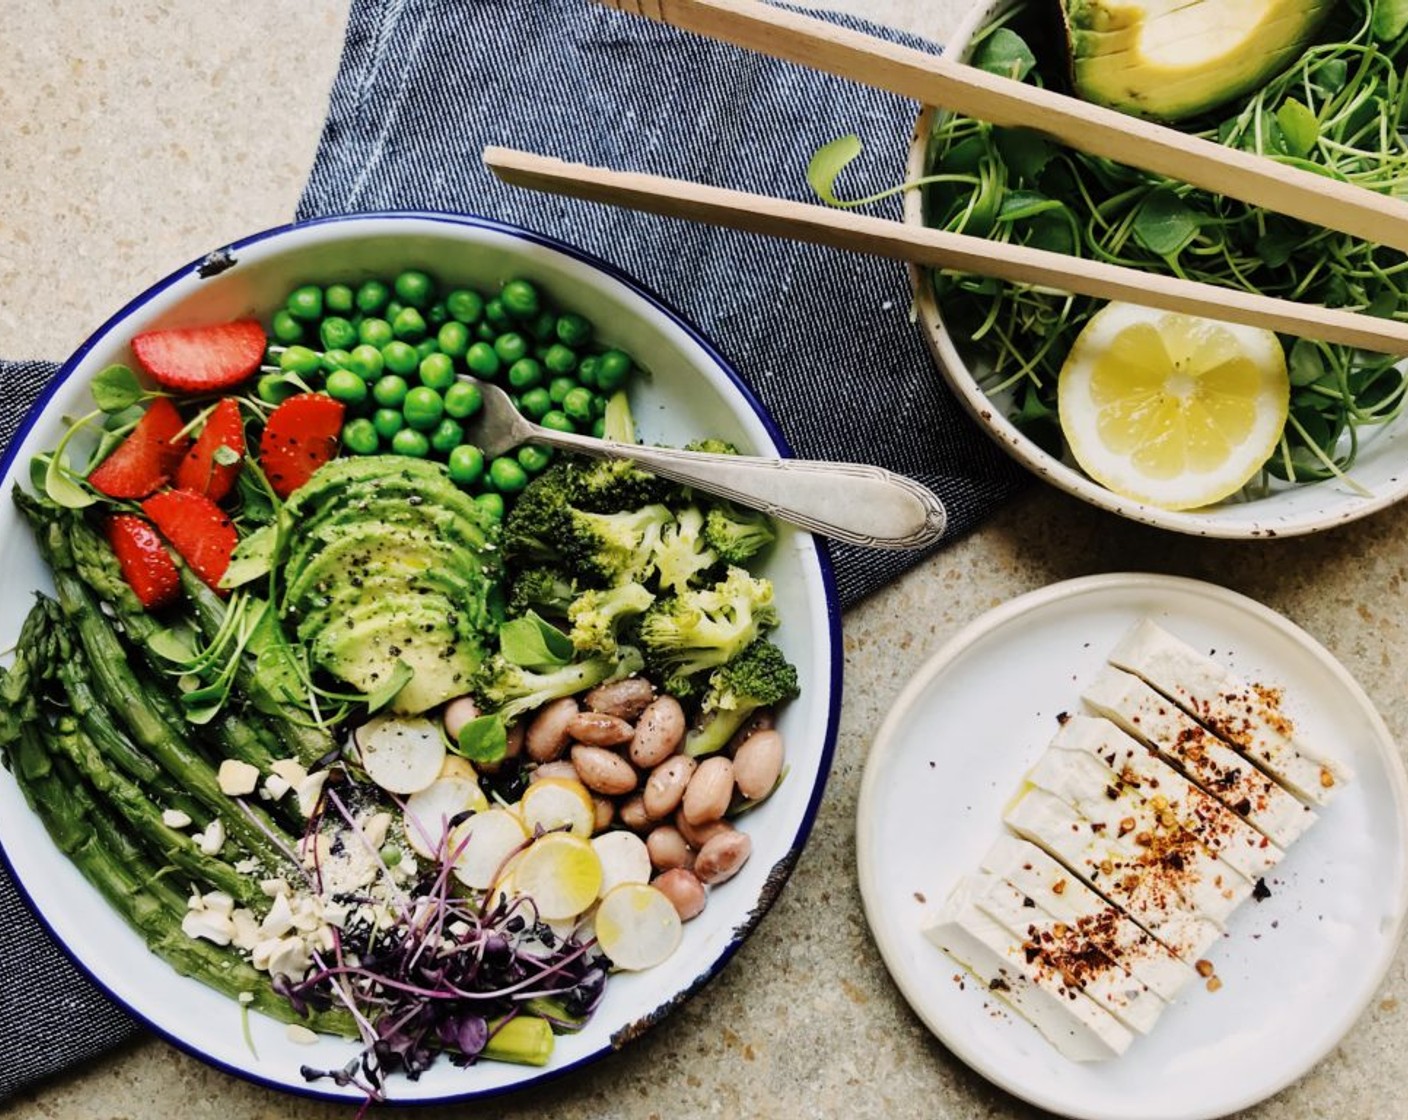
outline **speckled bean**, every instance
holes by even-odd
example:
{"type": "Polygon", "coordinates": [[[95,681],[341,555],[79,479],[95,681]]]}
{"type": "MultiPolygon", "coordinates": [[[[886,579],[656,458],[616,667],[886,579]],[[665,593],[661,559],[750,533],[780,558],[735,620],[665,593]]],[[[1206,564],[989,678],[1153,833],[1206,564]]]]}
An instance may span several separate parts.
{"type": "Polygon", "coordinates": [[[635,789],[638,781],[638,774],[623,757],[603,747],[576,744],[572,747],[571,760],[583,784],[594,792],[609,796],[625,795],[635,789]]]}
{"type": "Polygon", "coordinates": [[[607,747],[618,746],[632,740],[634,730],[628,722],[621,718],[603,713],[587,711],[574,714],[568,723],[567,729],[572,738],[578,742],[595,747],[607,747]]]}
{"type": "Polygon", "coordinates": [[[685,819],[690,823],[696,825],[722,818],[731,801],[734,787],[734,773],[732,760],[716,755],[705,759],[694,772],[685,791],[681,806],[685,819]]]}
{"type": "Polygon", "coordinates": [[[763,797],[772,791],[780,774],[783,760],[783,740],[776,730],[762,730],[752,735],[740,746],[734,757],[734,777],[739,791],[746,799],[755,800],[763,797]]]}
{"type": "Polygon", "coordinates": [[[533,769],[529,773],[529,783],[549,778],[557,778],[580,781],[580,777],[574,764],[566,759],[542,764],[533,769]]]}
{"type": "Polygon", "coordinates": [[[705,907],[707,899],[705,888],[701,882],[690,870],[683,868],[675,868],[664,872],[652,880],[652,884],[670,900],[682,921],[687,921],[698,915],[705,907]]]}
{"type": "Polygon", "coordinates": [[[573,717],[578,714],[579,708],[576,698],[566,697],[551,702],[543,706],[527,725],[524,742],[528,758],[540,763],[552,762],[562,757],[571,741],[569,725],[573,717]]]}
{"type": "Polygon", "coordinates": [[[732,825],[726,818],[697,825],[691,824],[685,817],[682,809],[675,813],[673,820],[674,825],[682,834],[691,848],[697,852],[714,836],[721,832],[735,831],[732,825]]]}
{"type": "Polygon", "coordinates": [[[768,707],[756,709],[730,739],[726,747],[726,753],[731,756],[735,754],[738,748],[754,734],[760,731],[769,730],[775,726],[775,717],[772,709],[768,707]]]}
{"type": "Polygon", "coordinates": [[[462,729],[481,714],[478,704],[472,696],[463,696],[452,701],[445,707],[442,717],[443,726],[448,737],[452,740],[457,740],[462,729]]]}
{"type": "Polygon", "coordinates": [[[610,798],[601,796],[594,796],[593,801],[595,809],[594,833],[604,832],[611,824],[615,816],[616,808],[615,804],[610,798]]]}
{"type": "Polygon", "coordinates": [[[646,813],[654,820],[660,820],[672,813],[680,804],[698,768],[695,760],[684,755],[675,755],[653,769],[646,783],[643,796],[646,813]]]}
{"type": "Polygon", "coordinates": [[[697,854],[693,870],[697,877],[706,884],[717,885],[732,877],[740,870],[751,854],[751,839],[745,832],[735,831],[719,833],[706,842],[697,854]]]}
{"type": "Polygon", "coordinates": [[[692,867],[694,855],[680,831],[672,825],[659,825],[650,832],[646,839],[647,848],[652,864],[657,870],[665,871],[680,867],[692,867]]]}
{"type": "Polygon", "coordinates": [[[589,710],[615,716],[628,721],[635,720],[654,698],[654,690],[649,681],[641,677],[629,677],[598,686],[587,693],[584,698],[585,705],[589,710]]]}
{"type": "Polygon", "coordinates": [[[674,754],[683,738],[686,727],[685,715],[679,701],[667,695],[655,699],[643,710],[635,727],[629,750],[630,759],[637,766],[643,768],[655,767],[674,754]]]}
{"type": "Polygon", "coordinates": [[[622,801],[618,808],[618,816],[622,823],[628,828],[638,833],[644,832],[652,826],[653,822],[646,811],[642,794],[637,793],[622,801]]]}

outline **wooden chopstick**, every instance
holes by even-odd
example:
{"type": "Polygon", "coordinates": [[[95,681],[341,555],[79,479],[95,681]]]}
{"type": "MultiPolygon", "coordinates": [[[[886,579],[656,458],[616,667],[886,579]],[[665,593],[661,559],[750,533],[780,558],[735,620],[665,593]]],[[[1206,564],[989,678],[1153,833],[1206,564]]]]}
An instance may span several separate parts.
{"type": "Polygon", "coordinates": [[[598,0],[605,5],[915,100],[999,125],[1034,129],[1074,148],[1364,239],[1408,252],[1408,202],[1222,145],[973,67],[752,0],[598,0]]]}
{"type": "Polygon", "coordinates": [[[797,240],[1111,300],[1120,300],[1393,354],[1408,354],[1408,323],[1263,296],[1036,249],[895,222],[831,208],[652,175],[614,171],[508,148],[486,147],[482,159],[498,178],[517,186],[757,233],[797,240]]]}

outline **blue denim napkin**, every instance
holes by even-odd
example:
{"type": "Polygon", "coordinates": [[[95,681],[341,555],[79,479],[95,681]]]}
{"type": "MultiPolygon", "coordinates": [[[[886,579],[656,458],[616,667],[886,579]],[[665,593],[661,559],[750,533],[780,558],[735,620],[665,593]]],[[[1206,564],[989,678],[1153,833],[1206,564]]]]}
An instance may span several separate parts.
{"type": "MultiPolygon", "coordinates": [[[[748,54],[578,0],[354,0],[325,130],[297,217],[392,208],[470,212],[525,225],[603,256],[647,284],[708,335],[770,409],[797,456],[873,462],[908,474],[934,488],[950,510],[948,540],[967,531],[1018,486],[1019,470],[967,420],[940,380],[910,319],[910,296],[904,269],[895,263],[540,195],[504,186],[484,171],[479,154],[486,144],[503,144],[627,170],[638,169],[786,197],[809,198],[803,170],[816,147],[848,131],[865,137],[867,152],[847,174],[846,189],[863,195],[900,182],[915,108],[896,97],[748,54]]],[[[0,1097],[100,1053],[138,1029],[89,984],[43,934],[0,866],[0,959],[6,962],[0,993],[0,1097]]],[[[897,577],[921,557],[840,546],[832,548],[842,601],[847,606],[897,577]]],[[[0,452],[57,366],[47,362],[0,362],[0,452]]],[[[898,218],[899,202],[893,198],[876,212],[898,218]]],[[[922,40],[868,27],[922,49],[922,40]]]]}

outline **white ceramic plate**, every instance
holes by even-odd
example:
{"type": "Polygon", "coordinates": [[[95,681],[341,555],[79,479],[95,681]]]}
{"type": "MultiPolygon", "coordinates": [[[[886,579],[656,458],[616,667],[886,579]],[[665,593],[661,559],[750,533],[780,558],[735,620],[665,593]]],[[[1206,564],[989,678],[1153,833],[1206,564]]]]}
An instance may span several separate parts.
{"type": "Polygon", "coordinates": [[[1090,1120],[1203,1120],[1253,1105],[1303,1075],[1339,1041],[1373,996],[1394,956],[1408,908],[1408,859],[1405,855],[1408,785],[1395,745],[1364,692],[1324,648],[1289,621],[1251,600],[1210,584],[1152,575],[1112,575],[1073,580],[1015,599],[972,623],[917,671],[880,730],[866,766],[858,810],[858,868],[866,915],[887,966],[916,1013],[957,1056],[995,1084],[1054,1113],[1090,1120]],[[963,970],[919,933],[925,919],[1000,834],[1003,808],[1057,729],[1058,713],[1079,711],[1079,694],[1128,627],[1145,616],[1254,681],[1285,687],[1285,711],[1308,736],[1350,763],[1355,775],[1267,881],[1273,896],[1235,910],[1226,937],[1209,953],[1224,986],[1213,994],[1196,985],[1117,1061],[1081,1065],[1062,1058],[1035,1030],[971,980],[955,982],[963,970]]]}
{"type": "MultiPolygon", "coordinates": [[[[445,283],[494,287],[514,275],[533,279],[560,305],[587,315],[610,343],[625,347],[652,372],[633,392],[643,439],[677,444],[704,433],[734,440],[746,451],[786,453],[782,435],[705,339],[648,293],[609,266],[536,234],[484,220],[436,215],[392,214],[329,219],[259,234],[174,274],[129,304],[82,346],[0,465],[0,569],[6,576],[0,601],[0,651],[12,645],[34,591],[51,583],[7,494],[34,453],[54,446],[64,430],[63,418],[89,411],[88,379],[111,362],[132,360],[127,340],[141,329],[268,314],[296,284],[392,275],[409,266],[425,267],[445,283]]],[[[594,1019],[580,1034],[561,1037],[545,1070],[489,1062],[464,1071],[441,1061],[417,1082],[394,1078],[388,1094],[398,1101],[448,1101],[498,1093],[559,1074],[627,1043],[710,979],[734,953],[777,895],[809,832],[831,762],[840,697],[839,611],[826,558],[808,535],[783,527],[764,571],[774,580],[781,623],[775,638],[798,668],[803,697],[785,708],[779,725],[787,744],[789,780],[745,822],[755,849],[739,876],[712,892],[706,911],[687,925],[683,945],[667,962],[648,972],[615,976],[594,1019]]],[[[274,1087],[346,1100],[361,1096],[323,1081],[309,1087],[298,1070],[305,1064],[324,1069],[342,1067],[356,1052],[352,1044],[329,1039],[311,1047],[290,1044],[281,1025],[254,1015],[255,1054],[243,1043],[238,1005],[177,974],[152,955],[54,847],[7,772],[0,771],[0,852],[37,913],[77,962],[113,997],[167,1038],[219,1067],[274,1087]]]]}

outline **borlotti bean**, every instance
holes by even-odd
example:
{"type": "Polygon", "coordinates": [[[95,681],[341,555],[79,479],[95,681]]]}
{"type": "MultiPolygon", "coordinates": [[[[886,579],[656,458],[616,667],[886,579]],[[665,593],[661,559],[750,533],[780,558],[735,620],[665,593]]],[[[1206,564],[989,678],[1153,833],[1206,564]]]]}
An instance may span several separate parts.
{"type": "Polygon", "coordinates": [[[673,696],[662,696],[651,703],[642,713],[636,725],[629,749],[630,760],[638,767],[647,768],[655,767],[676,753],[685,735],[686,721],[682,707],[673,696]]]}
{"type": "Polygon", "coordinates": [[[628,721],[636,720],[655,697],[654,689],[648,680],[640,677],[630,677],[600,685],[587,693],[584,698],[585,707],[589,710],[619,717],[628,721]]]}
{"type": "Polygon", "coordinates": [[[644,806],[649,817],[654,820],[660,820],[670,815],[681,803],[698,767],[694,759],[684,755],[675,755],[652,770],[644,788],[644,806]]]}
{"type": "Polygon", "coordinates": [[[576,698],[566,697],[551,702],[543,706],[526,726],[524,746],[528,757],[539,764],[554,761],[563,756],[572,740],[569,729],[570,721],[580,712],[576,698]]]}
{"type": "Polygon", "coordinates": [[[568,722],[567,731],[576,742],[596,747],[614,747],[630,742],[634,733],[632,725],[622,718],[604,713],[587,711],[576,713],[568,722]]]}
{"type": "Polygon", "coordinates": [[[705,759],[698,767],[690,780],[681,803],[683,815],[690,824],[699,825],[721,819],[729,808],[734,788],[734,772],[732,760],[716,755],[705,759]]]}

